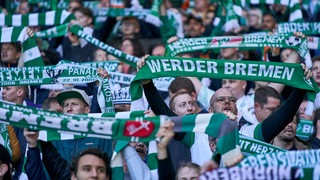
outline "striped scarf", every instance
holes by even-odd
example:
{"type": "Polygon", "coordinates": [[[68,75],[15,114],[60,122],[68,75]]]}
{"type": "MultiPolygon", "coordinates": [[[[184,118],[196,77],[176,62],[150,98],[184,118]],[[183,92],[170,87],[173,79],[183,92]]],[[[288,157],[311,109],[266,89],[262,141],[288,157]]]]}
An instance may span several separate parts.
{"type": "Polygon", "coordinates": [[[58,25],[66,23],[73,19],[75,19],[74,15],[70,13],[65,10],[58,10],[54,11],[50,11],[43,13],[32,13],[23,15],[19,14],[14,14],[6,15],[0,14],[0,26],[47,26],[58,25]]]}
{"type": "Polygon", "coordinates": [[[43,66],[44,64],[39,50],[36,44],[35,39],[34,37],[29,37],[26,32],[26,28],[22,27],[9,27],[7,28],[0,28],[0,42],[3,43],[10,43],[21,42],[22,44],[22,58],[24,62],[24,66],[29,66],[27,67],[34,66],[43,66]]]}

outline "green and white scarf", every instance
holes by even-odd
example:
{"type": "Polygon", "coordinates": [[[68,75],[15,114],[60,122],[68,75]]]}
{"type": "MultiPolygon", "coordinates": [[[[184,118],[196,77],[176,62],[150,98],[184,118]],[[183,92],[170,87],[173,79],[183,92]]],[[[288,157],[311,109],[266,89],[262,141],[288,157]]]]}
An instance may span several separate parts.
{"type": "Polygon", "coordinates": [[[296,64],[264,62],[244,61],[222,60],[212,60],[196,58],[183,58],[169,57],[149,56],[146,60],[146,65],[139,70],[131,84],[131,88],[130,89],[132,100],[137,100],[142,97],[142,88],[140,84],[141,80],[151,79],[161,77],[193,76],[194,77],[206,77],[222,79],[239,79],[253,81],[263,81],[279,83],[294,87],[318,92],[317,85],[314,84],[314,81],[306,80],[304,75],[304,71],[300,64],[296,64]]]}
{"type": "Polygon", "coordinates": [[[39,50],[36,44],[35,39],[34,37],[29,37],[26,32],[26,28],[22,27],[10,27],[6,28],[0,28],[0,42],[3,43],[10,43],[21,42],[22,46],[22,58],[24,62],[24,66],[43,66],[44,64],[39,50]]]}
{"type": "Polygon", "coordinates": [[[290,35],[284,35],[270,35],[262,36],[264,35],[258,36],[260,35],[252,36],[224,36],[214,37],[194,38],[180,39],[177,41],[170,44],[167,44],[166,49],[166,56],[175,56],[180,53],[193,51],[200,50],[204,50],[218,48],[226,48],[237,47],[247,49],[255,49],[261,47],[267,47],[265,46],[284,48],[292,48],[298,50],[299,54],[303,57],[305,57],[307,53],[308,49],[307,43],[307,39],[298,38],[290,35]]]}
{"type": "Polygon", "coordinates": [[[216,180],[220,179],[229,180],[233,180],[256,179],[263,179],[267,180],[282,179],[297,179],[302,180],[319,179],[320,175],[319,170],[320,170],[320,166],[317,166],[309,168],[299,168],[287,166],[288,167],[267,166],[269,167],[241,167],[236,166],[228,168],[219,168],[207,171],[200,175],[199,180],[216,180]]]}
{"type": "Polygon", "coordinates": [[[313,124],[312,120],[310,120],[301,119],[298,124],[297,127],[296,135],[300,138],[304,140],[307,140],[313,132],[313,124]]]}
{"type": "Polygon", "coordinates": [[[63,36],[68,33],[68,28],[69,24],[67,23],[57,26],[54,27],[49,29],[37,32],[35,34],[36,37],[44,38],[48,38],[59,37],[63,36]]]}
{"type": "Polygon", "coordinates": [[[79,37],[86,40],[90,43],[96,46],[101,49],[106,51],[107,53],[112,55],[116,57],[121,61],[126,63],[133,67],[136,67],[136,63],[139,59],[140,58],[130,55],[126,54],[119,50],[102,42],[88,34],[85,33],[80,26],[76,25],[74,25],[70,27],[69,31],[75,34],[79,37]]]}
{"type": "Polygon", "coordinates": [[[250,155],[265,154],[269,153],[286,151],[286,150],[262,141],[241,135],[239,136],[240,140],[239,139],[241,150],[244,154],[249,156],[250,155]]]}
{"type": "Polygon", "coordinates": [[[320,34],[320,22],[282,22],[284,23],[279,23],[277,27],[277,32],[280,33],[286,33],[301,32],[306,35],[316,35],[320,34]]]}
{"type": "Polygon", "coordinates": [[[252,156],[249,156],[242,160],[239,166],[244,167],[260,167],[265,166],[263,167],[273,166],[277,167],[281,166],[302,167],[312,167],[316,166],[320,164],[320,151],[319,149],[315,149],[313,150],[308,150],[290,151],[276,152],[264,154],[260,154],[252,156]]]}
{"type": "Polygon", "coordinates": [[[64,10],[57,10],[55,11],[50,11],[43,13],[32,13],[23,15],[19,14],[14,14],[6,15],[0,14],[0,26],[45,26],[58,25],[66,23],[73,19],[75,19],[74,15],[64,10]]]}
{"type": "Polygon", "coordinates": [[[98,94],[99,103],[100,107],[103,112],[113,112],[114,110],[112,103],[111,91],[109,85],[108,79],[104,79],[100,77],[97,73],[96,68],[88,68],[88,66],[82,66],[78,64],[62,63],[56,66],[31,67],[13,68],[0,68],[0,77],[1,81],[0,86],[9,86],[31,85],[54,84],[58,83],[61,84],[79,84],[91,82],[98,80],[101,82],[99,87],[98,94]]]}

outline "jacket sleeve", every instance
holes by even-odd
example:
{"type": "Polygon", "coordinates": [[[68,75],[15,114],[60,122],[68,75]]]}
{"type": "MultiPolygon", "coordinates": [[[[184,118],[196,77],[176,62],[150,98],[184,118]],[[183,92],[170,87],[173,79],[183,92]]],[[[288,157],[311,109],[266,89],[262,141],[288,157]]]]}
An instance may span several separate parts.
{"type": "Polygon", "coordinates": [[[151,82],[144,85],[143,86],[144,91],[148,102],[153,112],[157,115],[164,115],[173,116],[177,116],[167,105],[164,101],[162,97],[161,97],[153,83],[154,82],[151,82]]]}
{"type": "Polygon", "coordinates": [[[142,161],[142,160],[134,148],[129,145],[123,150],[123,154],[127,164],[130,175],[133,180],[147,180],[151,179],[151,173],[148,167],[145,162],[142,161]]]}
{"type": "Polygon", "coordinates": [[[49,142],[40,141],[41,143],[42,152],[43,156],[43,162],[52,180],[53,179],[70,179],[71,175],[70,166],[65,159],[64,160],[52,144],[49,142]]]}
{"type": "MultiPolygon", "coordinates": [[[[266,119],[261,123],[261,134],[265,142],[269,142],[281,132],[293,119],[306,93],[306,90],[299,89],[295,89],[291,94],[285,103],[281,105],[281,106],[278,110],[273,113],[266,119]]],[[[257,134],[256,132],[260,130],[255,130],[255,134],[257,134]]]]}
{"type": "Polygon", "coordinates": [[[166,159],[160,160],[158,158],[158,170],[159,180],[174,180],[175,178],[175,172],[170,155],[169,151],[167,148],[168,154],[167,152],[168,156],[166,159]]]}
{"type": "Polygon", "coordinates": [[[45,180],[46,178],[43,168],[42,162],[40,156],[40,151],[38,147],[33,147],[35,148],[29,148],[27,152],[27,161],[25,167],[25,171],[29,179],[38,180],[45,180]]]}

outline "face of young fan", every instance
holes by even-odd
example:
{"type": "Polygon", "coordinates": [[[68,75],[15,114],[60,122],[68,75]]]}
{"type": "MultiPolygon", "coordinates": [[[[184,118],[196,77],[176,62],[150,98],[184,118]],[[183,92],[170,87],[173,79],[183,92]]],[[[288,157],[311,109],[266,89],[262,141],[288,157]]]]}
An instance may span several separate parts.
{"type": "Polygon", "coordinates": [[[22,93],[20,88],[20,90],[15,86],[5,86],[4,88],[3,86],[2,95],[2,99],[6,101],[10,102],[19,103],[17,102],[19,98],[20,96],[21,98],[22,93]]]}
{"type": "Polygon", "coordinates": [[[1,47],[1,61],[5,63],[16,63],[17,60],[20,56],[20,52],[17,52],[15,48],[12,44],[3,43],[1,47]]]}
{"type": "Polygon", "coordinates": [[[173,111],[179,116],[187,115],[188,114],[195,114],[196,112],[196,103],[192,97],[188,94],[182,94],[177,96],[176,96],[174,100],[174,107],[173,111]]]}
{"type": "Polygon", "coordinates": [[[98,48],[94,54],[94,61],[100,62],[108,60],[107,59],[107,53],[104,51],[100,49],[99,50],[98,48]]]}
{"type": "Polygon", "coordinates": [[[130,142],[130,145],[135,149],[142,160],[144,160],[144,159],[146,156],[148,152],[147,146],[143,143],[141,142],[130,142]]]}
{"type": "Polygon", "coordinates": [[[122,49],[120,50],[127,54],[132,55],[133,55],[134,51],[134,48],[131,42],[129,41],[131,40],[126,40],[122,42],[121,47],[120,49],[122,49]]]}
{"type": "Polygon", "coordinates": [[[196,170],[192,168],[186,167],[185,167],[181,169],[179,173],[178,175],[177,173],[177,179],[180,180],[197,180],[200,174],[198,174],[196,170]]]}
{"type": "Polygon", "coordinates": [[[92,22],[92,18],[89,17],[85,15],[81,12],[79,11],[75,11],[74,14],[76,18],[76,19],[82,27],[90,26],[92,22]]]}
{"type": "Polygon", "coordinates": [[[101,159],[96,156],[90,154],[84,155],[79,159],[78,166],[78,170],[76,174],[72,174],[71,180],[87,180],[91,179],[104,180],[109,180],[109,176],[107,176],[107,172],[106,174],[107,168],[105,162],[101,159]]]}
{"type": "Polygon", "coordinates": [[[139,32],[139,29],[137,25],[140,22],[136,22],[136,20],[132,19],[128,20],[124,20],[121,25],[121,29],[120,29],[123,35],[126,36],[134,35],[134,34],[139,32]]]}

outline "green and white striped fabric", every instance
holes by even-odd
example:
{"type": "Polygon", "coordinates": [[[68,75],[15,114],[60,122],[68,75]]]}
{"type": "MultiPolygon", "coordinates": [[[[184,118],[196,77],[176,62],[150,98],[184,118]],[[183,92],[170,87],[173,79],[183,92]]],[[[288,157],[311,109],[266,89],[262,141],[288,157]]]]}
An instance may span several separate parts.
{"type": "Polygon", "coordinates": [[[21,42],[22,44],[22,57],[24,62],[24,66],[43,66],[44,64],[39,50],[34,37],[29,37],[26,32],[26,28],[24,27],[10,27],[6,28],[0,28],[0,42],[3,43],[10,43],[21,42]]]}
{"type": "Polygon", "coordinates": [[[298,0],[235,0],[233,7],[233,8],[235,12],[238,16],[242,16],[242,9],[251,5],[272,4],[280,4],[288,7],[289,11],[289,22],[303,22],[303,18],[300,4],[298,0]]]}
{"type": "Polygon", "coordinates": [[[60,25],[68,22],[73,19],[75,19],[74,15],[70,13],[65,10],[58,10],[54,11],[50,11],[43,13],[32,13],[23,15],[19,14],[14,14],[6,15],[0,14],[0,26],[43,26],[60,25]]]}

